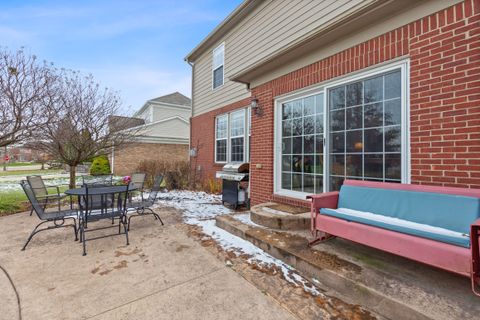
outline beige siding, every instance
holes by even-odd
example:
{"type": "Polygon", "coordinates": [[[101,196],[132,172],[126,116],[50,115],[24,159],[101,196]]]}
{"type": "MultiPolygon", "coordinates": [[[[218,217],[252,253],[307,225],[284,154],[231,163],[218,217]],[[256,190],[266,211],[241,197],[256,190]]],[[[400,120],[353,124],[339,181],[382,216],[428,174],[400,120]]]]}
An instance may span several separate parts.
{"type": "Polygon", "coordinates": [[[173,119],[168,121],[162,122],[148,126],[142,134],[147,136],[168,137],[184,138],[187,139],[189,138],[189,124],[179,119],[173,119]]]}
{"type": "Polygon", "coordinates": [[[153,118],[152,122],[155,122],[166,119],[176,116],[179,116],[183,118],[188,121],[188,120],[191,116],[191,110],[189,109],[172,107],[166,106],[162,106],[152,105],[151,108],[153,108],[153,118]]]}
{"type": "Polygon", "coordinates": [[[220,42],[204,53],[195,61],[194,74],[194,116],[201,114],[247,97],[249,93],[245,85],[228,81],[229,76],[254,63],[267,57],[302,36],[308,34],[358,4],[372,2],[368,0],[316,0],[312,1],[270,0],[263,3],[253,12],[230,32],[226,36],[223,40],[225,44],[225,85],[212,91],[212,50],[222,42],[220,42]]]}
{"type": "MultiPolygon", "coordinates": [[[[263,61],[285,48],[296,44],[301,40],[339,21],[353,12],[372,3],[377,0],[266,0],[253,11],[219,41],[208,50],[204,52],[194,61],[193,76],[193,112],[194,116],[210,111],[250,96],[245,84],[231,82],[227,78],[263,61]],[[212,90],[212,50],[222,42],[225,43],[225,82],[222,87],[212,90]]],[[[252,82],[253,86],[304,66],[375,36],[383,33],[454,4],[461,0],[424,0],[412,1],[405,1],[405,9],[388,17],[380,17],[369,21],[369,25],[349,35],[344,35],[323,47],[298,57],[293,61],[265,73],[252,82]]]]}

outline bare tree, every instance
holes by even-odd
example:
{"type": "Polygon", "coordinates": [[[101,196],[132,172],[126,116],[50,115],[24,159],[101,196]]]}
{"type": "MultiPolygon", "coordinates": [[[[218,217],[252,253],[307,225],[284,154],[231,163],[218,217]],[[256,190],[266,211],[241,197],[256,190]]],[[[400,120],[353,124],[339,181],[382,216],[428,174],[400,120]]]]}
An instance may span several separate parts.
{"type": "Polygon", "coordinates": [[[44,62],[39,62],[35,56],[24,52],[23,50],[12,52],[4,48],[0,48],[0,147],[4,147],[15,143],[24,141],[32,137],[36,132],[38,128],[49,122],[51,113],[47,112],[46,106],[50,104],[55,84],[57,80],[57,72],[51,65],[44,62]]]}
{"type": "Polygon", "coordinates": [[[131,125],[127,118],[117,117],[113,131],[110,126],[110,117],[120,112],[121,102],[118,94],[107,88],[101,88],[91,75],[83,76],[79,72],[62,70],[54,106],[56,114],[54,121],[42,128],[37,147],[63,163],[67,164],[70,169],[70,188],[75,188],[76,166],[100,154],[108,154],[114,145],[120,145],[129,140],[135,135],[135,130],[127,130],[131,125]]]}

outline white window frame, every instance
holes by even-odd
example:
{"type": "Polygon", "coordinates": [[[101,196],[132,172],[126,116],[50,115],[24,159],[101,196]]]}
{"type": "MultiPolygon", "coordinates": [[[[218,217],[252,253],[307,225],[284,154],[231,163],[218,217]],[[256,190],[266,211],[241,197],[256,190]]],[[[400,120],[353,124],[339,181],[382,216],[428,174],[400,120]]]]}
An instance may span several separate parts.
{"type": "Polygon", "coordinates": [[[399,69],[401,72],[401,169],[401,183],[411,183],[411,165],[410,142],[410,114],[409,85],[410,63],[409,59],[400,59],[396,61],[379,65],[353,73],[343,77],[291,93],[276,97],[274,103],[274,194],[293,198],[304,199],[308,193],[290,190],[281,189],[281,166],[282,136],[282,104],[290,102],[302,98],[323,93],[324,95],[324,141],[323,188],[323,192],[329,192],[329,186],[329,146],[329,125],[328,121],[329,117],[328,104],[328,90],[340,85],[360,80],[399,69]]]}
{"type": "Polygon", "coordinates": [[[229,119],[228,114],[223,114],[215,117],[214,123],[215,123],[214,127],[215,133],[214,154],[214,162],[222,164],[223,163],[227,163],[229,158],[229,147],[228,149],[229,141],[229,119]],[[217,158],[217,141],[219,141],[220,140],[226,140],[226,160],[224,161],[218,161],[217,158]],[[218,138],[217,133],[218,118],[226,118],[226,129],[227,133],[226,137],[220,138],[218,138]]]}
{"type": "Polygon", "coordinates": [[[242,137],[242,135],[232,136],[230,131],[231,127],[231,119],[233,113],[240,112],[244,112],[243,145],[244,150],[243,153],[243,158],[242,162],[247,162],[251,159],[249,153],[250,129],[251,123],[249,119],[251,116],[251,111],[250,107],[233,110],[230,112],[222,114],[216,116],[214,122],[215,137],[214,146],[214,162],[218,164],[223,164],[231,162],[231,139],[233,138],[242,137]],[[225,139],[227,140],[227,154],[226,161],[217,161],[217,141],[225,139]],[[227,121],[227,137],[218,139],[217,134],[217,119],[222,117],[226,117],[227,121]]]}
{"type": "Polygon", "coordinates": [[[215,90],[220,88],[224,85],[225,81],[225,43],[222,43],[212,51],[212,90],[215,90]],[[223,67],[222,78],[222,84],[216,87],[213,85],[215,85],[214,78],[214,71],[221,67],[223,67]],[[222,52],[222,62],[221,64],[216,66],[215,63],[215,56],[219,50],[220,51],[222,52]]]}
{"type": "Polygon", "coordinates": [[[231,153],[232,139],[237,138],[243,137],[243,159],[235,162],[245,162],[246,155],[245,150],[246,152],[246,132],[247,126],[246,121],[247,121],[246,117],[247,111],[246,113],[246,109],[239,109],[229,113],[229,125],[230,129],[229,134],[229,139],[228,143],[229,147],[230,150],[228,159],[229,159],[231,163],[232,154],[231,153]],[[232,127],[232,119],[235,114],[241,114],[239,113],[243,113],[243,130],[242,134],[233,136],[231,132],[232,127]]]}

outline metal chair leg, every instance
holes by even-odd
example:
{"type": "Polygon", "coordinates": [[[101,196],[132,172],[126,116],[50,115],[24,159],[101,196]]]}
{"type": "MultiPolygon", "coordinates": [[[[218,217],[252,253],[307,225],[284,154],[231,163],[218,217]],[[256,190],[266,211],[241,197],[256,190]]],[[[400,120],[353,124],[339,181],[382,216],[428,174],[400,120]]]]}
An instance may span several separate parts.
{"type": "Polygon", "coordinates": [[[78,236],[77,223],[75,218],[72,218],[74,222],[73,226],[75,235],[75,241],[78,241],[78,236]]]}
{"type": "Polygon", "coordinates": [[[164,224],[162,220],[158,214],[154,212],[151,208],[142,208],[141,210],[137,209],[137,214],[133,214],[129,216],[128,221],[128,230],[130,230],[130,222],[131,218],[139,216],[152,215],[154,216],[155,220],[159,220],[163,227],[164,224]]]}
{"type": "Polygon", "coordinates": [[[82,240],[83,248],[83,256],[86,256],[86,245],[85,232],[83,222],[80,227],[81,237],[83,241],[82,240]]]}
{"type": "Polygon", "coordinates": [[[127,227],[126,222],[126,217],[122,219],[121,219],[124,229],[124,230],[126,237],[126,245],[129,245],[129,240],[127,227]]]}
{"type": "Polygon", "coordinates": [[[21,250],[24,251],[31,240],[35,234],[39,233],[40,232],[49,229],[43,229],[37,230],[39,226],[44,225],[42,224],[46,223],[50,221],[44,221],[40,223],[33,229],[33,230],[27,240],[25,244],[21,250]]]}

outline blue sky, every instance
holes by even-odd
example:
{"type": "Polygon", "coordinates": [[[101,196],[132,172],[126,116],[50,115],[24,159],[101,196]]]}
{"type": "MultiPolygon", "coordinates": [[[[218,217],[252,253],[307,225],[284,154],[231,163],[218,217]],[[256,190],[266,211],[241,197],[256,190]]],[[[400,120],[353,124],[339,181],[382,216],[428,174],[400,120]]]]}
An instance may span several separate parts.
{"type": "Polygon", "coordinates": [[[242,0],[204,0],[200,1],[190,0],[140,0],[122,1],[106,0],[68,1],[0,0],[0,45],[13,50],[23,46],[30,52],[45,60],[51,61],[57,66],[92,73],[101,84],[119,91],[125,105],[124,113],[131,113],[142,105],[147,100],[176,90],[190,97],[190,66],[182,60],[219,22],[221,22],[242,0]]]}

